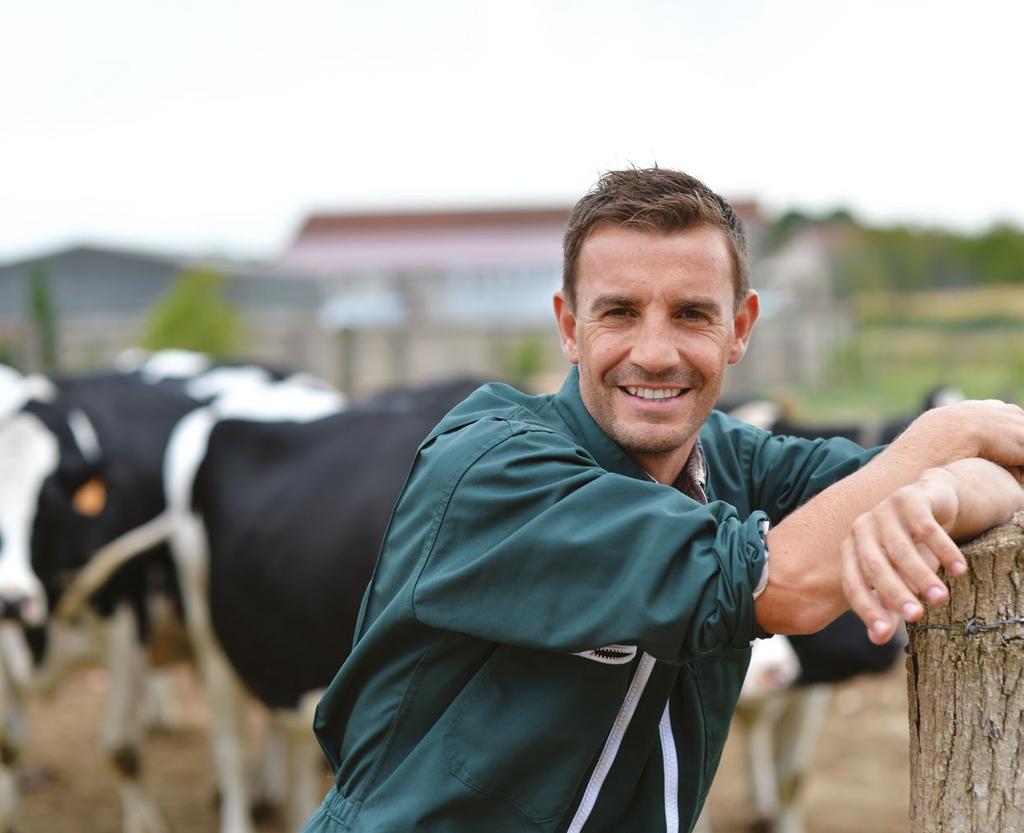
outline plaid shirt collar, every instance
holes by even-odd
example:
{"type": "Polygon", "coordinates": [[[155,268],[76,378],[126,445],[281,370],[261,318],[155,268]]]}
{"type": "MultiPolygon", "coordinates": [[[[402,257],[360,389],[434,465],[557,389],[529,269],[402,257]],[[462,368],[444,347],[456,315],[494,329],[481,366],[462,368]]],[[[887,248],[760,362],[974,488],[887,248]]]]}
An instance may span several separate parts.
{"type": "Polygon", "coordinates": [[[676,483],[676,487],[689,497],[703,504],[709,502],[706,495],[707,479],[707,464],[699,436],[690,454],[676,483]]]}

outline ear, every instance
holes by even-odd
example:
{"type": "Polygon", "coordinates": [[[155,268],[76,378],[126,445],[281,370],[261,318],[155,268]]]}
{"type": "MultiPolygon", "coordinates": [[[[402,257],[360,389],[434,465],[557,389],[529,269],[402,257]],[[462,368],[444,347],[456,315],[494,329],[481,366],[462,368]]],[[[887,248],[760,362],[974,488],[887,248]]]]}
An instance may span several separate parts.
{"type": "Polygon", "coordinates": [[[733,322],[733,338],[729,353],[728,364],[734,364],[740,361],[745,353],[753,327],[759,315],[759,301],[757,293],[751,290],[740,305],[733,322]]]}
{"type": "Polygon", "coordinates": [[[553,297],[554,310],[563,352],[572,364],[578,364],[579,357],[576,334],[576,317],[568,301],[561,291],[557,291],[553,297]]]}

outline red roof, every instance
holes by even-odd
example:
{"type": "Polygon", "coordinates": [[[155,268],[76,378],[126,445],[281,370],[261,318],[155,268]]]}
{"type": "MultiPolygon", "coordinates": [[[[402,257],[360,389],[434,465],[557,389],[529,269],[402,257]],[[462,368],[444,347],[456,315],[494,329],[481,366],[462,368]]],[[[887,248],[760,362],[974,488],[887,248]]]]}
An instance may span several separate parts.
{"type": "Polygon", "coordinates": [[[311,234],[332,234],[352,232],[438,229],[447,228],[515,227],[554,224],[564,228],[571,210],[570,206],[545,208],[518,208],[383,213],[315,214],[308,218],[298,233],[298,238],[311,234]]]}
{"type": "MultiPolygon", "coordinates": [[[[281,259],[280,266],[327,273],[494,268],[561,268],[562,238],[572,206],[562,206],[355,213],[319,213],[308,218],[281,259]]],[[[758,207],[753,201],[738,201],[734,206],[739,214],[752,224],[760,223],[758,207]]]]}

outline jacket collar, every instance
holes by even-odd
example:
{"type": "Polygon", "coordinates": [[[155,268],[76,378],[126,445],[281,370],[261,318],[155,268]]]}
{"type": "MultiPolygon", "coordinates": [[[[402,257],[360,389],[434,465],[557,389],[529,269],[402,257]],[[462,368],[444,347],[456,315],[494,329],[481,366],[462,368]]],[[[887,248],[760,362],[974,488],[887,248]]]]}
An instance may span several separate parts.
{"type": "MultiPolygon", "coordinates": [[[[578,369],[574,365],[559,392],[554,397],[554,403],[557,411],[583,447],[589,451],[601,467],[608,471],[640,479],[651,480],[650,476],[622,450],[620,446],[611,439],[595,421],[583,402],[580,394],[578,369]]],[[[674,486],[689,495],[693,488],[686,488],[693,482],[699,483],[701,494],[706,486],[707,473],[703,450],[699,438],[674,486]]]]}

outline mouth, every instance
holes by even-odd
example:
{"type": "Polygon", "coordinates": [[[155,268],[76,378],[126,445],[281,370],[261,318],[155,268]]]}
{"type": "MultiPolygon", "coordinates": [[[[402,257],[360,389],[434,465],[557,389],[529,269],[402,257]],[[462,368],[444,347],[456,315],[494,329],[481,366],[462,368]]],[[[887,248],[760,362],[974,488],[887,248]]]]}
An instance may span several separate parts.
{"type": "Polygon", "coordinates": [[[679,398],[687,392],[690,388],[674,387],[657,388],[644,386],[623,386],[619,388],[632,398],[647,402],[661,402],[674,400],[679,398]]]}

